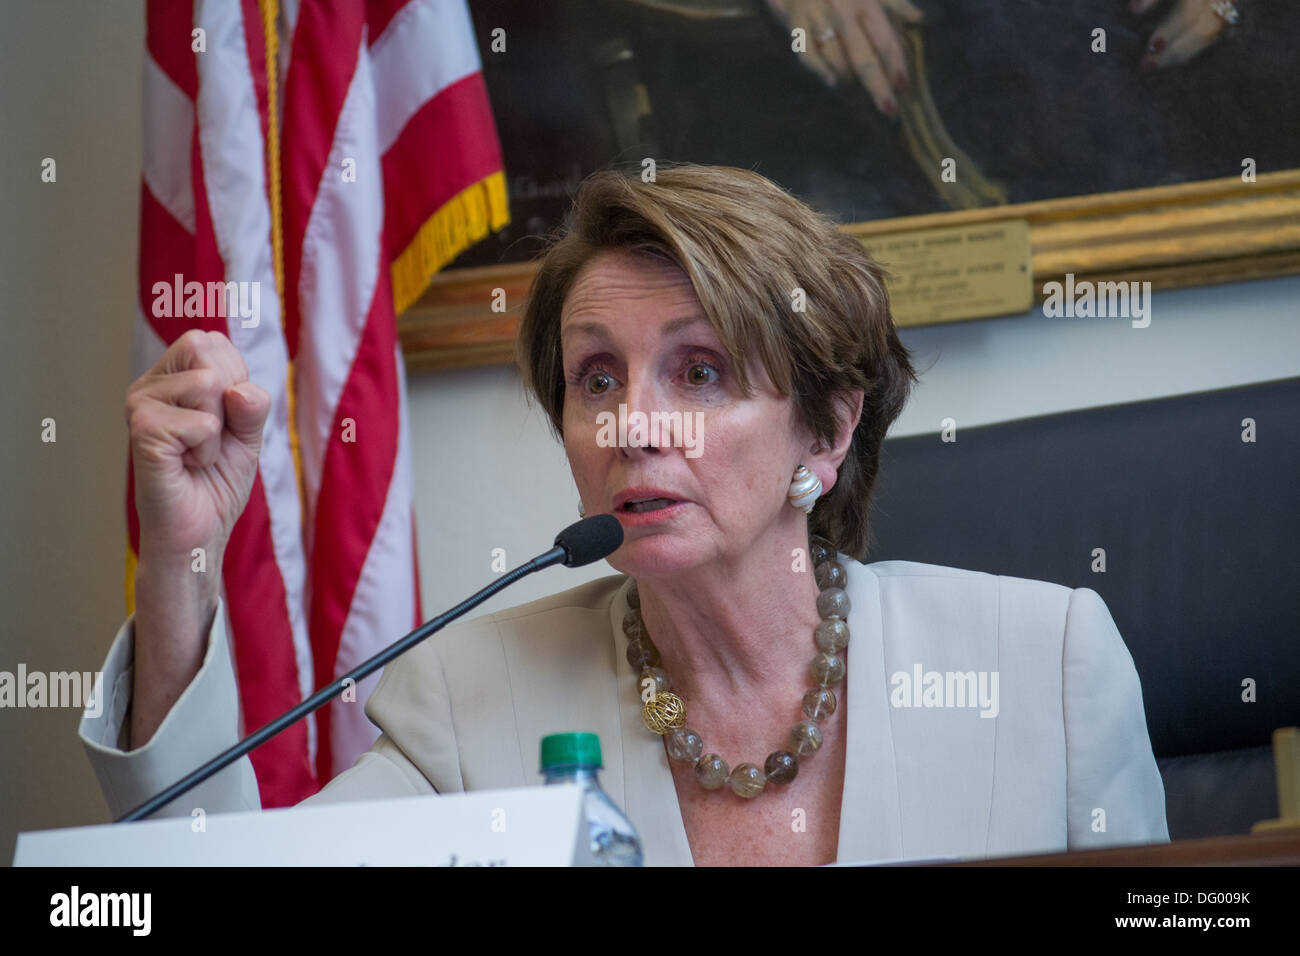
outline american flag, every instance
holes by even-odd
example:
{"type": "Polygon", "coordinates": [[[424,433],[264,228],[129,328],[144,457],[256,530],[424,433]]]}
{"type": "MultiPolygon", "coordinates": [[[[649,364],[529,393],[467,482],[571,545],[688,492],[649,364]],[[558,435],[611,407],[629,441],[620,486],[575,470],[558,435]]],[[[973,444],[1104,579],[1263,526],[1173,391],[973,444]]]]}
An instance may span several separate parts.
{"type": "MultiPolygon", "coordinates": [[[[148,0],[144,87],[138,313],[132,340],[133,378],[152,368],[169,344],[191,327],[223,331],[242,352],[253,380],[273,395],[255,487],[230,540],[221,571],[246,733],[256,729],[421,621],[404,372],[395,319],[458,252],[508,221],[502,161],[465,0],[148,0]],[[221,282],[260,291],[258,315],[232,307],[183,309],[180,295],[221,282]]],[[[291,805],[310,795],[369,748],[378,733],[361,709],[377,675],[357,686],[355,703],[335,701],[251,754],[264,807],[291,805]]],[[[128,454],[126,600],[131,611],[139,530],[128,454]]]]}

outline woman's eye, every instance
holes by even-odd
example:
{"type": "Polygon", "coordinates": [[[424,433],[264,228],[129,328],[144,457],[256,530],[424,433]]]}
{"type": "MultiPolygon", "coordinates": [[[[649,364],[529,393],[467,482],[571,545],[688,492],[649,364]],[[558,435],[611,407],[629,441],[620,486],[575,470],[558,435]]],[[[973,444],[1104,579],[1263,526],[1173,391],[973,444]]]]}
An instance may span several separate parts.
{"type": "Polygon", "coordinates": [[[610,387],[611,383],[610,377],[606,374],[601,372],[596,372],[588,380],[587,389],[590,394],[602,394],[610,387]]]}
{"type": "Polygon", "coordinates": [[[718,374],[716,369],[705,363],[697,362],[688,367],[686,374],[687,383],[694,386],[701,386],[711,384],[715,381],[718,374]]]}

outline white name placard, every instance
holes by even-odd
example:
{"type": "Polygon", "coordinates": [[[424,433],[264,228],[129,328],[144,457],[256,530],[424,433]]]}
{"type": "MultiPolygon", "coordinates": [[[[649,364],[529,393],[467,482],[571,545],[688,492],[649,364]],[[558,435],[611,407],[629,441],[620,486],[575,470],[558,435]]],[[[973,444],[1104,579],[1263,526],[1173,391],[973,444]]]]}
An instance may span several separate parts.
{"type": "Polygon", "coordinates": [[[579,832],[582,792],[575,784],[310,806],[26,832],[18,835],[14,866],[568,866],[589,861],[588,834],[579,832]]]}

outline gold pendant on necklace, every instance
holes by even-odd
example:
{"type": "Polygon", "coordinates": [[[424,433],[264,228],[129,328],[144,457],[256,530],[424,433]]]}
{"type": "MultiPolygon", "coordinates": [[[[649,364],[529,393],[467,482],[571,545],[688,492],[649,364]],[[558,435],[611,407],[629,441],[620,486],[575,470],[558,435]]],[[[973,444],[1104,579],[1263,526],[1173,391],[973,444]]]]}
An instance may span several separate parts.
{"type": "Polygon", "coordinates": [[[674,730],[685,726],[686,712],[684,701],[672,692],[660,692],[653,695],[643,706],[643,721],[648,730],[660,735],[664,735],[674,730]]]}

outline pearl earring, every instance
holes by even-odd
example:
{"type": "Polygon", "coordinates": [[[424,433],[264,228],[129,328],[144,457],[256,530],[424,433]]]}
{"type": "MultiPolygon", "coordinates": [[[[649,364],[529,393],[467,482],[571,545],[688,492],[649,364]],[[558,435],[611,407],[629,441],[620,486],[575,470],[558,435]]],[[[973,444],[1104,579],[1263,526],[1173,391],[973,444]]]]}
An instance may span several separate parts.
{"type": "Polygon", "coordinates": [[[788,494],[791,505],[807,514],[811,512],[822,491],[822,483],[818,477],[801,464],[794,473],[788,494]]]}
{"type": "Polygon", "coordinates": [[[580,500],[577,508],[580,518],[585,518],[586,516],[585,511],[583,505],[580,500]]]}

